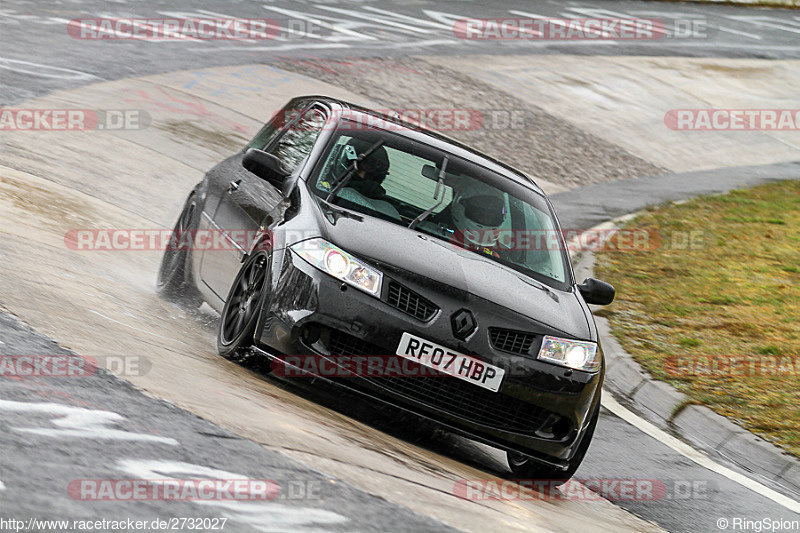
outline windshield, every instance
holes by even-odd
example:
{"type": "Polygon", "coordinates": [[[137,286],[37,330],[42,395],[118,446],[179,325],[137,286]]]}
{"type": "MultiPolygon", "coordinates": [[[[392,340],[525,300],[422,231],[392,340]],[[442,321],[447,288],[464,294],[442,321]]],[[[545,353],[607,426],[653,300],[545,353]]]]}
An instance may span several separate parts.
{"type": "Polygon", "coordinates": [[[384,219],[446,241],[504,265],[555,288],[565,290],[567,278],[565,251],[548,204],[541,195],[485,168],[424,144],[384,131],[352,131],[345,128],[334,134],[325,153],[309,181],[311,190],[320,198],[347,209],[384,219]]]}

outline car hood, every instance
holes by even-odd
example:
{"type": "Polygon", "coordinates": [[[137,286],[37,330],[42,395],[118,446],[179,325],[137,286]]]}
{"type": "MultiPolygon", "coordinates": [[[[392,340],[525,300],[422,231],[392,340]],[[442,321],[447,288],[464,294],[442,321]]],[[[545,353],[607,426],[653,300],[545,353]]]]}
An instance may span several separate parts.
{"type": "Polygon", "coordinates": [[[540,283],[498,263],[434,237],[425,235],[396,224],[367,216],[352,218],[339,216],[334,224],[323,216],[320,226],[324,238],[347,251],[372,262],[383,263],[450,286],[499,305],[579,339],[589,339],[591,335],[581,304],[575,294],[550,288],[544,289],[540,283]]]}

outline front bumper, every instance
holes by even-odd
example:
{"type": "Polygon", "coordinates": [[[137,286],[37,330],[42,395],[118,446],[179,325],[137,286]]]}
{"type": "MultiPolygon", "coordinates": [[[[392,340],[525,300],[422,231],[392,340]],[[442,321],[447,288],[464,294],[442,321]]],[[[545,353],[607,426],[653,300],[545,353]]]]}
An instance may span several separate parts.
{"type": "Polygon", "coordinates": [[[348,286],[310,265],[291,251],[286,251],[273,271],[277,274],[271,297],[264,311],[259,341],[270,355],[312,355],[327,356],[356,355],[394,355],[404,331],[463,353],[478,356],[485,362],[507,369],[499,392],[492,392],[454,377],[352,377],[335,379],[339,384],[436,421],[462,434],[504,449],[521,452],[553,464],[562,464],[572,457],[599,397],[603,374],[574,371],[537,360],[529,355],[537,353],[543,335],[566,336],[563,332],[461,291],[379,264],[385,275],[383,295],[380,300],[348,286]],[[398,283],[438,307],[429,319],[415,317],[408,306],[401,306],[405,313],[387,302],[387,287],[390,282],[398,283]],[[499,350],[490,337],[490,328],[533,333],[532,343],[526,356],[499,350]],[[450,316],[461,309],[470,309],[477,323],[477,329],[463,341],[454,338],[450,316]]]}

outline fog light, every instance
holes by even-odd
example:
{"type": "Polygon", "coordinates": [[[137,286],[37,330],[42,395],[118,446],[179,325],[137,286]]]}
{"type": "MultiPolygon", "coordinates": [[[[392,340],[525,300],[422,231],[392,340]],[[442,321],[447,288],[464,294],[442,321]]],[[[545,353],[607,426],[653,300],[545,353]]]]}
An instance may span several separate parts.
{"type": "Polygon", "coordinates": [[[320,328],[315,325],[308,325],[303,329],[301,334],[304,341],[309,344],[314,344],[319,340],[320,336],[320,328]]]}

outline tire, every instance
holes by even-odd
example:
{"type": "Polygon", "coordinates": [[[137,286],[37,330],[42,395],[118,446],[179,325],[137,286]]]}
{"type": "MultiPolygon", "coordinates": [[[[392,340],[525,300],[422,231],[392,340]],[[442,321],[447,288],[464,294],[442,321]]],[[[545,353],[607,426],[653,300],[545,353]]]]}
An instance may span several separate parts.
{"type": "Polygon", "coordinates": [[[217,350],[224,358],[237,362],[244,362],[250,357],[250,349],[254,342],[254,334],[259,317],[261,308],[268,292],[269,282],[270,256],[265,251],[260,251],[253,254],[245,261],[233,282],[221,314],[217,337],[217,350]]]}
{"type": "Polygon", "coordinates": [[[507,461],[512,472],[510,477],[517,479],[531,479],[548,480],[556,482],[565,482],[573,476],[582,462],[588,450],[599,418],[600,405],[599,398],[597,404],[584,435],[574,456],[569,462],[568,470],[562,470],[541,464],[522,454],[507,451],[507,461]]]}
{"type": "MultiPolygon", "coordinates": [[[[198,308],[204,301],[199,292],[190,281],[186,268],[192,251],[178,247],[168,245],[163,254],[157,278],[157,293],[166,300],[172,301],[193,309],[198,308]]],[[[194,202],[194,198],[190,195],[174,227],[170,243],[179,244],[184,233],[195,229],[195,222],[196,206],[194,202]]]]}

